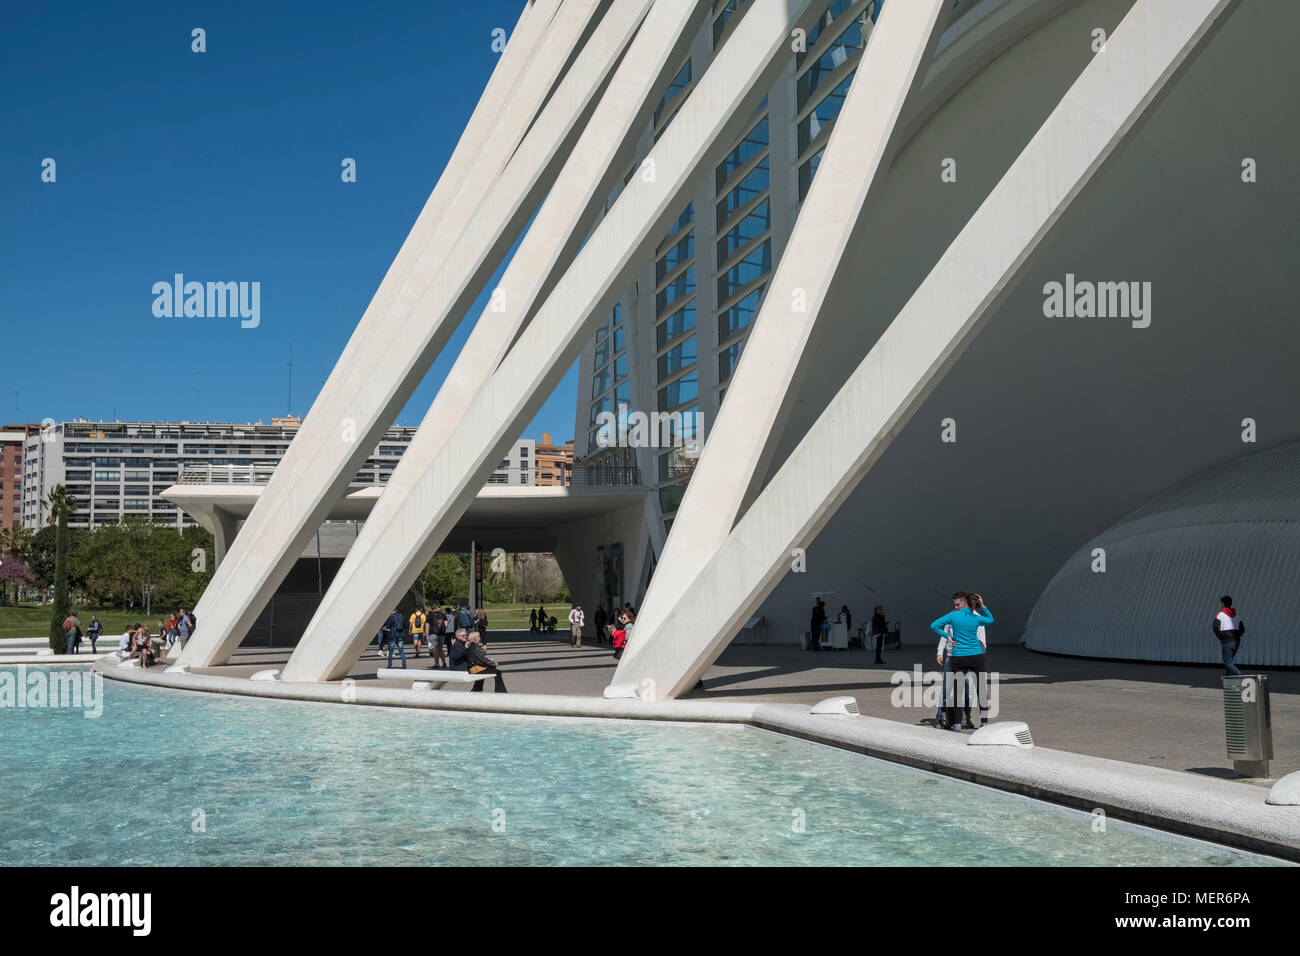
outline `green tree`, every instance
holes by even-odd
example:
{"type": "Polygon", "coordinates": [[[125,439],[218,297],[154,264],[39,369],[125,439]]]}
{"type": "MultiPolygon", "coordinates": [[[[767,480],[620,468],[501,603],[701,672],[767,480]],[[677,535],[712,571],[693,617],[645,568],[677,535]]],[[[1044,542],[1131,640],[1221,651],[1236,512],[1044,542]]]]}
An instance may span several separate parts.
{"type": "Polygon", "coordinates": [[[68,587],[68,563],[71,541],[69,521],[77,506],[76,499],[68,493],[64,485],[57,485],[49,493],[48,498],[51,508],[50,520],[57,523],[54,581],[54,594],[50,625],[49,643],[53,653],[63,653],[66,649],[66,641],[62,625],[69,612],[68,587]]]}
{"type": "MultiPolygon", "coordinates": [[[[13,582],[14,603],[19,603],[22,585],[30,582],[34,579],[29,565],[31,557],[33,533],[31,529],[18,525],[9,528],[0,530],[0,556],[5,562],[0,568],[8,566],[10,573],[5,576],[6,580],[13,582]]],[[[8,595],[7,586],[0,590],[0,601],[6,600],[8,595]]]]}
{"type": "Polygon", "coordinates": [[[468,595],[469,581],[469,554],[452,554],[438,553],[433,556],[422,573],[418,582],[427,601],[448,604],[459,598],[468,595]]]}
{"type": "Polygon", "coordinates": [[[56,526],[47,525],[36,531],[32,539],[31,556],[28,562],[35,576],[36,585],[44,594],[53,586],[54,582],[58,530],[56,526]]]}

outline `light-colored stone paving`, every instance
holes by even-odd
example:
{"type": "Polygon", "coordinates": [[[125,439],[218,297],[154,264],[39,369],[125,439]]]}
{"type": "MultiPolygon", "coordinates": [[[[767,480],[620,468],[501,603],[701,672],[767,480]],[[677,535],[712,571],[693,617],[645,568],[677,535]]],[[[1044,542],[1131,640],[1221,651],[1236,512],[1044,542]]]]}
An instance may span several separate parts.
{"type": "MultiPolygon", "coordinates": [[[[1211,776],[1230,777],[1232,764],[1225,754],[1220,668],[1081,660],[1032,653],[1017,645],[994,645],[988,666],[1000,673],[998,720],[1026,720],[1040,746],[1211,776]]],[[[935,670],[932,645],[910,645],[885,653],[886,666],[872,665],[872,655],[858,650],[810,653],[786,645],[732,646],[706,675],[705,687],[688,696],[704,700],[811,704],[830,696],[853,695],[863,713],[914,725],[934,719],[933,708],[894,707],[892,675],[920,664],[924,670],[935,670]]],[[[569,647],[567,634],[531,635],[526,632],[504,632],[489,637],[488,653],[500,661],[510,692],[599,696],[612,677],[615,665],[608,646],[569,647]]],[[[1300,769],[1300,672],[1260,669],[1270,677],[1274,743],[1273,777],[1300,769]]],[[[225,667],[200,669],[196,673],[244,676],[283,664],[289,650],[244,648],[225,667]]],[[[388,665],[373,646],[351,672],[358,681],[373,681],[376,669],[388,665]]],[[[428,657],[414,658],[408,645],[408,665],[428,668],[428,657]]],[[[443,688],[468,693],[468,688],[443,688]]]]}

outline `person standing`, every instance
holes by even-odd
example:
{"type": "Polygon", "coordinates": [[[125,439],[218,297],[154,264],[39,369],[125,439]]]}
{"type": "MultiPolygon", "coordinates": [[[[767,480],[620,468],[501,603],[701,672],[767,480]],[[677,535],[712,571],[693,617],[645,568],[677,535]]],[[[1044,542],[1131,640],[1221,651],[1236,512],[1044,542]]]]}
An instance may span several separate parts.
{"type": "Polygon", "coordinates": [[[407,668],[404,647],[406,620],[399,610],[395,608],[391,613],[380,634],[386,633],[384,638],[388,643],[387,658],[387,667],[392,668],[394,648],[399,651],[403,669],[407,668]]]}
{"type": "Polygon", "coordinates": [[[428,630],[428,619],[422,607],[417,607],[409,619],[409,627],[413,642],[416,660],[420,657],[421,645],[426,638],[428,630]]]}
{"type": "Polygon", "coordinates": [[[809,642],[808,650],[817,652],[820,648],[821,633],[826,620],[826,614],[823,600],[818,598],[811,612],[809,642]]]}
{"type": "Polygon", "coordinates": [[[77,645],[81,636],[81,631],[80,622],[75,613],[70,612],[68,616],[63,623],[63,629],[65,633],[66,645],[65,652],[69,655],[77,653],[77,645]]]}
{"type": "Polygon", "coordinates": [[[477,633],[481,644],[485,647],[488,630],[488,620],[486,615],[484,609],[480,607],[475,609],[473,628],[473,632],[477,633]]]}
{"type": "Polygon", "coordinates": [[[887,622],[882,605],[876,605],[871,622],[871,634],[874,638],[875,648],[875,655],[874,664],[884,664],[882,657],[882,644],[887,631],[887,622]]]}
{"type": "Polygon", "coordinates": [[[571,646],[582,647],[582,631],[585,621],[584,614],[580,604],[575,602],[572,605],[569,617],[569,621],[571,629],[571,646]]]}
{"type": "Polygon", "coordinates": [[[530,608],[530,633],[538,631],[537,620],[538,617],[536,608],[530,608]]]}
{"type": "MultiPolygon", "coordinates": [[[[951,667],[955,692],[956,674],[962,674],[962,680],[967,681],[971,675],[975,676],[977,690],[982,691],[980,676],[985,670],[985,648],[979,637],[980,626],[994,623],[994,618],[978,594],[959,592],[953,595],[954,610],[931,623],[931,628],[942,639],[948,637],[944,627],[952,626],[951,667]]],[[[945,701],[945,709],[940,721],[944,729],[956,729],[957,704],[947,706],[945,701]]],[[[979,693],[982,726],[988,723],[988,703],[986,694],[979,693]]],[[[969,729],[973,729],[973,724],[968,717],[963,723],[969,729]]],[[[945,679],[945,700],[948,692],[947,680],[945,679]]],[[[942,664],[942,652],[939,657],[942,664]]]]}
{"type": "Polygon", "coordinates": [[[87,631],[87,635],[91,641],[92,649],[92,654],[97,653],[97,640],[102,635],[103,629],[103,625],[95,615],[92,615],[92,620],[87,631]]]}
{"type": "Polygon", "coordinates": [[[183,608],[177,617],[177,631],[182,650],[186,647],[190,634],[190,630],[189,621],[183,608]]]}
{"type": "Polygon", "coordinates": [[[603,606],[598,606],[594,615],[594,623],[597,642],[602,645],[606,643],[606,637],[605,626],[609,620],[603,606]]]}
{"type": "Polygon", "coordinates": [[[545,633],[549,631],[548,623],[549,619],[544,607],[539,605],[538,612],[540,630],[545,633]]]}
{"type": "Polygon", "coordinates": [[[1226,595],[1220,598],[1221,607],[1212,624],[1213,630],[1220,643],[1223,662],[1226,676],[1240,676],[1241,672],[1235,664],[1235,657],[1239,650],[1241,639],[1244,635],[1244,624],[1233,605],[1232,597],[1226,595]]]}

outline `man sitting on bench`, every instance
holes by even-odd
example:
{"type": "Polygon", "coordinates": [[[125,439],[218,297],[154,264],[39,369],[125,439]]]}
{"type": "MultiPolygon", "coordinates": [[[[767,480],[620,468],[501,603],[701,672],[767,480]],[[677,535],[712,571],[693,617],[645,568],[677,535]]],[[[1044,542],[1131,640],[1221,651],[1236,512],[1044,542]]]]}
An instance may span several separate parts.
{"type": "MultiPolygon", "coordinates": [[[[503,678],[496,662],[487,656],[481,642],[480,634],[475,631],[469,633],[467,651],[465,659],[468,665],[468,671],[472,674],[478,674],[486,672],[493,674],[495,678],[494,692],[499,693],[505,693],[506,689],[503,678]]],[[[482,692],[483,682],[479,681],[474,684],[472,691],[482,692]]]]}

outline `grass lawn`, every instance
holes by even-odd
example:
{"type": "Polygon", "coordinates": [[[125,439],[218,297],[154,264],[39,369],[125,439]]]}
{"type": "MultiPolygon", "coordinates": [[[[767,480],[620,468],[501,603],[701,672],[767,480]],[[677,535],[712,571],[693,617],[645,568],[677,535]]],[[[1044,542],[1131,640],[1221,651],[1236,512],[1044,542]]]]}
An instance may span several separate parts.
{"type": "MultiPolygon", "coordinates": [[[[49,606],[25,606],[0,606],[0,639],[41,637],[47,635],[51,611],[49,606]]],[[[104,627],[105,635],[120,635],[129,624],[140,623],[148,624],[152,632],[156,632],[160,611],[149,617],[139,609],[131,611],[75,607],[75,611],[82,624],[83,633],[89,625],[92,614],[97,614],[104,627]]],[[[528,611],[538,605],[487,603],[484,608],[491,630],[529,630],[528,611]]],[[[567,629],[568,603],[553,602],[545,605],[548,615],[557,617],[557,631],[567,629]]]]}
{"type": "MultiPolygon", "coordinates": [[[[484,606],[491,630],[529,630],[529,610],[537,608],[537,604],[528,605],[522,604],[493,604],[489,603],[484,606]]],[[[548,615],[557,618],[557,630],[568,628],[567,619],[570,607],[568,602],[551,602],[543,605],[548,615]]]]}
{"type": "MultiPolygon", "coordinates": [[[[0,639],[46,637],[48,632],[51,610],[50,605],[38,606],[0,606],[0,639]]],[[[124,632],[128,624],[147,623],[154,633],[157,629],[158,612],[147,618],[141,609],[126,611],[85,607],[73,607],[81,623],[83,632],[88,628],[92,614],[97,615],[104,626],[104,634],[117,636],[124,632]]]]}

